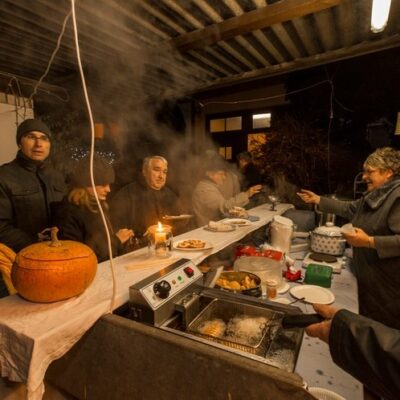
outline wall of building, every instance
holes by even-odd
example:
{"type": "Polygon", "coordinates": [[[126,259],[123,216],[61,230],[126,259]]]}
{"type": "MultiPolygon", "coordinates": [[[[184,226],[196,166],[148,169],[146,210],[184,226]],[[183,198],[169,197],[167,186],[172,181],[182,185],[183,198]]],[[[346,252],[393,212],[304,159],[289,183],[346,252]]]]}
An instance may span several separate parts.
{"type": "Polygon", "coordinates": [[[4,93],[0,93],[0,143],[1,141],[0,150],[0,165],[13,160],[18,149],[15,138],[16,136],[17,125],[27,118],[33,118],[33,110],[28,99],[12,95],[8,95],[4,93]]]}

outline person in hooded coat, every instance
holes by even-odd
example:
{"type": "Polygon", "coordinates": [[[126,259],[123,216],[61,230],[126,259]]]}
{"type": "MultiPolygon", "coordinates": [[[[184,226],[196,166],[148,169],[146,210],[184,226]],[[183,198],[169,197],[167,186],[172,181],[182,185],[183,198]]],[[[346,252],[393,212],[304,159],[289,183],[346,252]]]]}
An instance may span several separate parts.
{"type": "MultiPolygon", "coordinates": [[[[78,241],[86,244],[94,250],[99,262],[109,259],[108,243],[106,232],[102,217],[94,194],[94,190],[91,184],[90,173],[90,157],[88,156],[79,161],[74,170],[69,177],[69,182],[71,189],[68,195],[57,209],[54,221],[55,225],[59,228],[59,235],[60,239],[78,241]]],[[[105,217],[111,240],[111,244],[113,256],[117,256],[122,254],[126,251],[126,246],[134,235],[132,229],[122,228],[115,232],[109,218],[108,205],[106,201],[107,197],[110,192],[110,186],[114,181],[115,177],[113,167],[102,157],[95,155],[93,163],[93,170],[96,192],[105,217]]]]}

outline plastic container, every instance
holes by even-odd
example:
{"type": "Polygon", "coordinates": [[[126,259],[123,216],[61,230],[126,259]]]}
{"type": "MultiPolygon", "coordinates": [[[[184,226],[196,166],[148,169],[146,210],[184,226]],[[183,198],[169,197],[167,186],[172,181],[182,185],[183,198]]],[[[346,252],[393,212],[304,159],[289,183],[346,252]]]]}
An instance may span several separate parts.
{"type": "Polygon", "coordinates": [[[306,268],[306,272],[304,281],[305,283],[319,286],[327,288],[331,287],[332,274],[333,270],[330,266],[318,264],[312,264],[308,264],[306,268]]]}
{"type": "Polygon", "coordinates": [[[293,231],[294,229],[293,221],[288,218],[283,217],[278,215],[273,217],[273,221],[270,225],[270,242],[273,247],[285,253],[288,253],[290,249],[293,231]]]}

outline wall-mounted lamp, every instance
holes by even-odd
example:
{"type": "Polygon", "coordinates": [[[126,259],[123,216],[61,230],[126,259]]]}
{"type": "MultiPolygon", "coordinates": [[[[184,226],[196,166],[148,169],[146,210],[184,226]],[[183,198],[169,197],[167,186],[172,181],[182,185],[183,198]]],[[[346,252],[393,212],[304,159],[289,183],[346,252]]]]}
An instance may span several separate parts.
{"type": "Polygon", "coordinates": [[[371,21],[371,32],[377,33],[383,31],[385,28],[388,20],[391,2],[391,0],[373,0],[372,8],[371,21]]]}

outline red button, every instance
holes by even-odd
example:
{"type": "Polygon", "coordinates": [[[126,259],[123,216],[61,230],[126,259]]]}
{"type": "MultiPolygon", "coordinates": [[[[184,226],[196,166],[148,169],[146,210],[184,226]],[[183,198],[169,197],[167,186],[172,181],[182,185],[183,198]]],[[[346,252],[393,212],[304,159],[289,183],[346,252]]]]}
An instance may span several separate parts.
{"type": "Polygon", "coordinates": [[[193,276],[194,274],[194,270],[190,267],[185,267],[183,271],[185,272],[185,273],[189,278],[193,276]]]}

